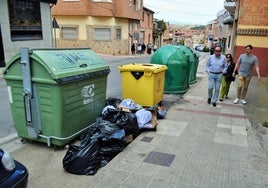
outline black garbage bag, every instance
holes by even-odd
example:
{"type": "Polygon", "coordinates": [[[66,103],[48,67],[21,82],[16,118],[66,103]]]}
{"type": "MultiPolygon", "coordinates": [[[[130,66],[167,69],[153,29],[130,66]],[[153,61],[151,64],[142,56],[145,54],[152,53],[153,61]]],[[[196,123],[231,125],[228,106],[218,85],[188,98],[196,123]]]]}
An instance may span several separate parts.
{"type": "Polygon", "coordinates": [[[107,112],[102,117],[103,119],[111,122],[118,126],[120,128],[125,130],[125,134],[128,135],[132,135],[135,137],[137,137],[139,133],[139,129],[136,115],[135,114],[131,112],[127,112],[117,109],[107,109],[107,112]]]}
{"type": "Polygon", "coordinates": [[[71,145],[68,149],[63,159],[63,167],[67,172],[80,175],[92,175],[96,174],[101,164],[99,153],[99,140],[95,139],[92,139],[88,144],[79,146],[75,145],[71,145]]]}
{"type": "Polygon", "coordinates": [[[121,114],[121,110],[118,109],[114,109],[108,108],[105,113],[102,114],[102,119],[105,120],[110,121],[112,123],[116,123],[118,119],[119,119],[121,114]]]}
{"type": "Polygon", "coordinates": [[[139,128],[136,115],[134,113],[130,112],[128,112],[120,111],[120,113],[117,119],[116,124],[119,128],[121,128],[125,130],[125,134],[128,135],[133,135],[134,138],[138,136],[139,134],[139,128]]]}
{"type": "Polygon", "coordinates": [[[116,109],[117,107],[120,103],[122,100],[117,98],[111,97],[107,99],[106,99],[105,103],[107,107],[107,105],[111,105],[115,107],[116,109]]]}
{"type": "Polygon", "coordinates": [[[164,119],[166,117],[167,113],[167,111],[163,109],[159,109],[156,111],[157,115],[157,119],[164,119]]]}
{"type": "Polygon", "coordinates": [[[98,124],[95,123],[91,126],[85,131],[80,135],[80,141],[81,139],[80,147],[83,147],[87,145],[93,138],[92,136],[95,135],[93,136],[97,137],[96,135],[100,132],[98,124]]]}
{"type": "Polygon", "coordinates": [[[100,148],[99,155],[100,153],[101,162],[102,166],[103,166],[109,162],[111,160],[119,153],[122,151],[123,151],[127,144],[127,138],[126,138],[124,129],[120,129],[122,130],[119,130],[113,134],[112,135],[103,137],[101,142],[100,143],[100,148]]]}
{"type": "Polygon", "coordinates": [[[120,152],[126,147],[126,142],[125,131],[119,128],[116,124],[106,120],[100,119],[102,118],[97,118],[95,125],[90,126],[88,130],[80,137],[81,139],[80,145],[71,145],[68,149],[63,159],[63,167],[67,172],[75,174],[84,175],[92,175],[96,174],[99,168],[107,164],[111,160],[120,152]]]}
{"type": "Polygon", "coordinates": [[[100,133],[102,133],[104,137],[107,136],[109,136],[120,130],[120,128],[114,123],[110,122],[110,121],[99,118],[97,118],[97,122],[96,123],[98,126],[100,133]]]}
{"type": "Polygon", "coordinates": [[[101,118],[97,118],[96,121],[96,123],[89,127],[80,137],[81,143],[80,145],[86,145],[93,139],[98,139],[103,137],[106,135],[111,135],[115,132],[121,129],[115,124],[110,122],[111,121],[104,120],[101,118]]]}

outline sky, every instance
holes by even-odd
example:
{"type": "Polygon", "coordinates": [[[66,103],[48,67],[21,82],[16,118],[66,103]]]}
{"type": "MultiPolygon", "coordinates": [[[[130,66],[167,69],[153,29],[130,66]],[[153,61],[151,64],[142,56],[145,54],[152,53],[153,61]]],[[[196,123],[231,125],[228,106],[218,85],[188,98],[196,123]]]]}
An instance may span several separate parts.
{"type": "Polygon", "coordinates": [[[181,23],[197,24],[206,25],[208,22],[213,20],[217,18],[217,13],[223,9],[224,0],[144,0],[144,7],[145,7],[155,12],[154,14],[154,18],[161,20],[163,20],[172,24],[181,23]]]}

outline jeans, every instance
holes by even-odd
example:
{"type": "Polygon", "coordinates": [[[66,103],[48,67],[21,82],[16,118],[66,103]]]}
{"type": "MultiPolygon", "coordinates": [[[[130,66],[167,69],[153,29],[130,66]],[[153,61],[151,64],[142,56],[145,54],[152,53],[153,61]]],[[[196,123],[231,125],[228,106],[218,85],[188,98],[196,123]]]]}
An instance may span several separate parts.
{"type": "Polygon", "coordinates": [[[238,78],[237,93],[237,98],[241,99],[245,99],[245,97],[247,93],[248,88],[251,78],[252,77],[244,77],[241,75],[239,75],[238,78]]]}
{"type": "Polygon", "coordinates": [[[211,101],[212,103],[216,103],[218,99],[220,87],[222,76],[222,74],[217,74],[209,73],[208,78],[208,98],[211,98],[211,101]],[[214,93],[213,95],[213,91],[214,89],[214,93]]]}

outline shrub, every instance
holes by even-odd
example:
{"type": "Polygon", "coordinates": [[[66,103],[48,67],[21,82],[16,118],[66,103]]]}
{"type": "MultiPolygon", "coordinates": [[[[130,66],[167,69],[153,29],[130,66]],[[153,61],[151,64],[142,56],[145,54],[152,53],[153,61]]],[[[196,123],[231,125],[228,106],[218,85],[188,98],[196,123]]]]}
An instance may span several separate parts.
{"type": "Polygon", "coordinates": [[[203,50],[203,52],[209,52],[209,48],[208,47],[204,47],[203,50]]]}

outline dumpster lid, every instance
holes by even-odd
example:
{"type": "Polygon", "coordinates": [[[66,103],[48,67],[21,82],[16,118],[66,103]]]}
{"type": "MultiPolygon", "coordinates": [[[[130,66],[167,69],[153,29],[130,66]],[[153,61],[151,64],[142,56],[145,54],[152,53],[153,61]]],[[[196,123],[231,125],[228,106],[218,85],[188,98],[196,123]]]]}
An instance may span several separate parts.
{"type": "MultiPolygon", "coordinates": [[[[45,68],[52,79],[57,80],[61,78],[71,77],[77,75],[82,75],[88,73],[106,70],[109,72],[110,68],[99,55],[94,52],[89,48],[77,48],[75,49],[31,49],[29,54],[31,62],[31,58],[32,59],[41,64],[45,68]]],[[[12,65],[14,63],[22,57],[18,52],[9,62],[11,62],[7,66],[3,73],[5,74],[12,65]]]]}
{"type": "Polygon", "coordinates": [[[130,64],[122,65],[118,67],[120,71],[120,72],[129,71],[135,71],[146,72],[144,71],[149,72],[156,73],[161,72],[167,70],[167,66],[166,65],[154,64],[144,63],[146,64],[136,63],[132,63],[130,64]]]}

